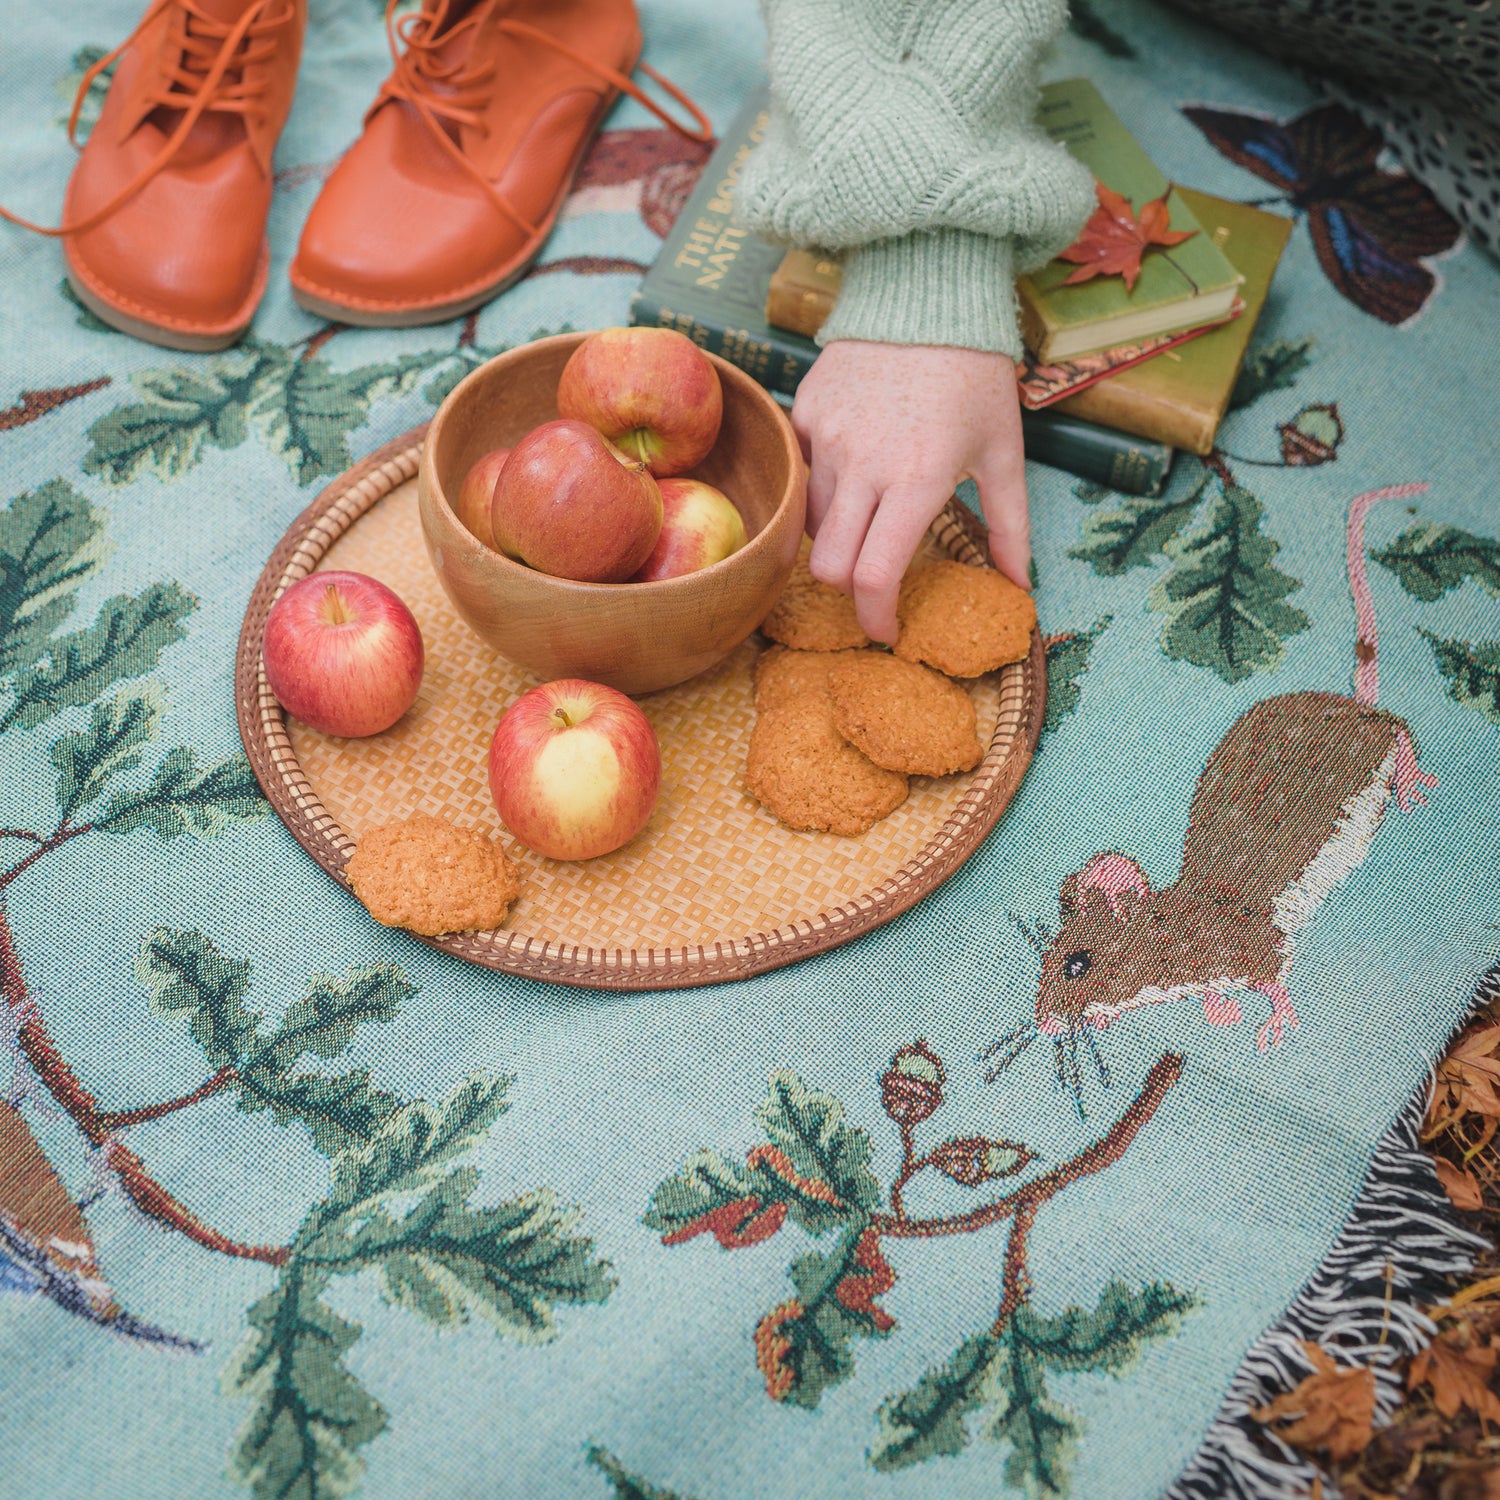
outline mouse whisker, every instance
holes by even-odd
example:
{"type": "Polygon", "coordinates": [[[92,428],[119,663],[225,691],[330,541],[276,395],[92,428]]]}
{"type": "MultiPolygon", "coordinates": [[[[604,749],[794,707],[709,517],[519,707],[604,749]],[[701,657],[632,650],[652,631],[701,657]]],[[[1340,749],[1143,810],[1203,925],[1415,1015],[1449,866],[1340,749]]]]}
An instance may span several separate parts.
{"type": "Polygon", "coordinates": [[[1097,1069],[1101,1085],[1107,1089],[1112,1086],[1110,1073],[1101,1053],[1092,1027],[1085,1025],[1083,1032],[1086,1044],[1097,1069]]]}
{"type": "Polygon", "coordinates": [[[1065,1089],[1067,1085],[1067,1075],[1065,1057],[1065,1045],[1063,1037],[1060,1033],[1053,1036],[1054,1050],[1055,1076],[1055,1086],[1060,1089],[1065,1089]]]}
{"type": "MultiPolygon", "coordinates": [[[[1008,1051],[984,1073],[984,1082],[989,1083],[996,1082],[1004,1071],[1010,1067],[1032,1043],[1040,1033],[1033,1026],[1011,1035],[1016,1038],[1008,1051]]],[[[997,1043],[994,1047],[986,1050],[986,1057],[1001,1045],[997,1043]]]]}
{"type": "Polygon", "coordinates": [[[1033,1037],[1037,1031],[1036,1022],[1027,1022],[1015,1028],[1000,1038],[992,1042],[979,1053],[977,1060],[983,1062],[998,1052],[1009,1049],[1023,1037],[1033,1037]]]}
{"type": "Polygon", "coordinates": [[[1039,954],[1045,953],[1045,945],[1041,938],[1021,915],[1013,911],[1006,912],[1019,931],[1026,942],[1039,954]]]}
{"type": "Polygon", "coordinates": [[[1067,1086],[1081,1121],[1087,1118],[1083,1102],[1083,1086],[1078,1051],[1078,1034],[1076,1028],[1070,1028],[1066,1034],[1068,1080],[1067,1086]]]}

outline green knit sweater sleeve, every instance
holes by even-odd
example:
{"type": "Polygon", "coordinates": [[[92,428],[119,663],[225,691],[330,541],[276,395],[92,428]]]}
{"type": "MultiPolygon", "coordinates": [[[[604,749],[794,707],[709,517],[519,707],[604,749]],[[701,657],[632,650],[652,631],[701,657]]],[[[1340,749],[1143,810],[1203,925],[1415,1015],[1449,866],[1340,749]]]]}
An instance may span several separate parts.
{"type": "Polygon", "coordinates": [[[842,252],[843,291],[818,340],[857,339],[960,346],[1020,355],[1013,277],[1048,261],[1074,239],[1093,207],[1092,176],[1034,124],[1039,55],[1065,23],[1066,0],[761,0],[768,28],[772,106],[764,141],[744,168],[740,211],[750,227],[776,241],[842,252]]]}

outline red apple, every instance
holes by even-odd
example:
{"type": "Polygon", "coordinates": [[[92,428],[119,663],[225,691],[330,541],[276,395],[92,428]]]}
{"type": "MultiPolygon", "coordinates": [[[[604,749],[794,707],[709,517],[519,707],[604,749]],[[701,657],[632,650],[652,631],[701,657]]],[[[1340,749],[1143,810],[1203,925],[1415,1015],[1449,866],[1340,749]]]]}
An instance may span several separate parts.
{"type": "Polygon", "coordinates": [[[511,833],[536,852],[562,861],[594,858],[623,846],[645,826],[655,805],[660,781],[660,755],[655,733],[641,709],[625,695],[607,686],[579,679],[563,679],[534,688],[515,701],[501,717],[491,743],[488,762],[489,785],[500,816],[511,833]]]}
{"type": "Polygon", "coordinates": [[[673,330],[656,328],[612,328],[592,335],[573,352],[562,372],[556,397],[560,415],[586,421],[623,451],[645,463],[657,477],[681,474],[702,460],[715,444],[722,418],[722,392],[718,376],[707,356],[689,338],[673,330]]]}
{"type": "Polygon", "coordinates": [[[488,452],[472,465],[462,484],[453,510],[459,522],[487,547],[495,548],[491,514],[494,486],[510,450],[501,448],[488,452]]]}
{"type": "Polygon", "coordinates": [[[683,575],[714,564],[746,545],[747,534],[741,513],[721,491],[699,480],[684,478],[665,478],[659,484],[663,505],[663,525],[652,553],[630,581],[643,582],[683,575]]]}
{"type": "Polygon", "coordinates": [[[263,639],[263,662],[269,684],[285,710],[317,730],[344,738],[374,735],[394,725],[414,702],[422,677],[425,652],[418,624],[406,605],[390,588],[370,577],[352,571],[315,572],[288,588],[269,609],[263,639]]]}
{"type": "Polygon", "coordinates": [[[649,555],[663,524],[659,487],[644,465],[614,450],[595,429],[580,421],[558,420],[540,425],[515,445],[496,480],[491,515],[495,545],[503,553],[547,574],[581,581],[614,583],[626,581],[649,555]]]}

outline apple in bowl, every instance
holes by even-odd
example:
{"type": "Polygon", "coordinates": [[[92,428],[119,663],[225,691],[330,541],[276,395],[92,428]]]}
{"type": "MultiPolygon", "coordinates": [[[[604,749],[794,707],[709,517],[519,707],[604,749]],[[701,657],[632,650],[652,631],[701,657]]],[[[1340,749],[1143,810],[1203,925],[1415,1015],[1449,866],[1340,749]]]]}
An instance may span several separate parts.
{"type": "Polygon", "coordinates": [[[720,490],[700,480],[674,477],[659,481],[663,508],[663,525],[652,552],[629,581],[646,582],[681,576],[720,562],[744,546],[747,539],[745,523],[738,509],[720,490]]]}
{"type": "Polygon", "coordinates": [[[495,545],[491,512],[496,482],[510,451],[507,447],[487,452],[473,464],[464,479],[454,506],[454,512],[461,524],[483,544],[493,549],[495,545]]]}
{"type": "Polygon", "coordinates": [[[648,557],[662,527],[662,499],[656,482],[643,464],[612,448],[596,430],[583,422],[564,419],[540,424],[515,445],[496,479],[490,515],[495,546],[503,554],[552,576],[592,583],[625,582],[648,557]]]}
{"type": "Polygon", "coordinates": [[[707,356],[687,336],[670,329],[636,327],[605,329],[587,338],[572,354],[562,372],[557,389],[557,408],[562,417],[587,422],[624,453],[646,464],[657,477],[678,475],[700,463],[714,447],[723,418],[723,395],[719,377],[707,356]]]}
{"type": "Polygon", "coordinates": [[[286,589],[268,611],[263,639],[262,659],[268,683],[284,710],[321,732],[342,737],[364,737],[380,733],[394,725],[414,703],[422,678],[425,651],[418,623],[401,598],[379,580],[354,572],[332,570],[312,573],[286,589]]]}
{"type": "Polygon", "coordinates": [[[600,684],[579,679],[564,679],[534,688],[517,699],[503,714],[494,732],[488,756],[488,781],[498,812],[509,831],[535,852],[560,860],[583,860],[606,854],[628,843],[644,828],[656,804],[661,772],[660,749],[652,726],[640,708],[622,693],[600,684]]]}

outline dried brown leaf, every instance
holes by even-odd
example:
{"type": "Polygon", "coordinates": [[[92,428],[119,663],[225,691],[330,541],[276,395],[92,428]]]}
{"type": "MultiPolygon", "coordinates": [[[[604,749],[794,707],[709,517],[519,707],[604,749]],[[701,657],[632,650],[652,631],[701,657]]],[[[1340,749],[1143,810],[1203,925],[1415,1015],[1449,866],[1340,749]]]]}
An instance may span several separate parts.
{"type": "Polygon", "coordinates": [[[1452,1420],[1464,1406],[1493,1421],[1500,1421],[1500,1399],[1490,1387],[1500,1349],[1479,1342],[1468,1325],[1462,1323],[1443,1334],[1413,1359],[1408,1375],[1408,1389],[1413,1390],[1425,1381],[1431,1385],[1435,1407],[1444,1416],[1452,1420]]]}
{"type": "Polygon", "coordinates": [[[1347,1459],[1362,1451],[1372,1440],[1376,1390],[1374,1372],[1366,1367],[1342,1368],[1317,1344],[1304,1341],[1303,1348],[1316,1369],[1295,1388],[1252,1412],[1257,1421],[1274,1426],[1278,1437],[1298,1448],[1325,1451],[1334,1461],[1347,1459]]]}
{"type": "Polygon", "coordinates": [[[1469,1114],[1500,1120],[1500,1021],[1485,1021],[1475,1025],[1461,1034],[1439,1066],[1430,1118],[1446,1115],[1463,1116],[1469,1114]]]}
{"type": "Polygon", "coordinates": [[[1437,1176],[1445,1191],[1456,1208],[1475,1212],[1483,1207],[1483,1199],[1479,1181],[1472,1172],[1438,1156],[1434,1161],[1437,1176]]]}

